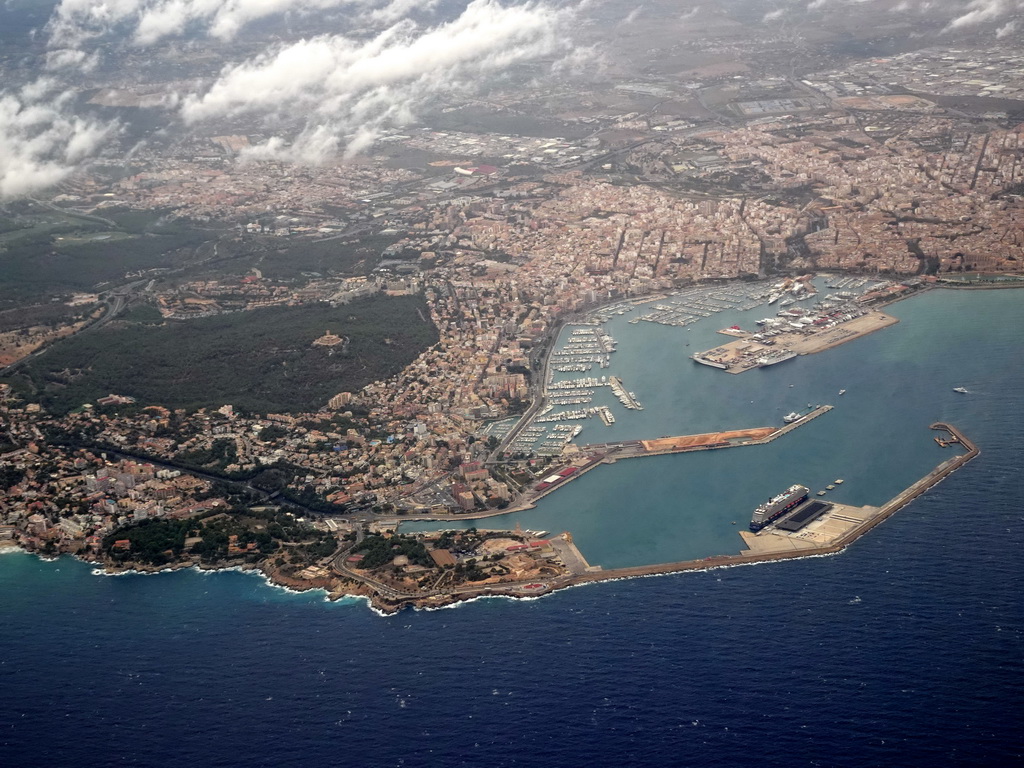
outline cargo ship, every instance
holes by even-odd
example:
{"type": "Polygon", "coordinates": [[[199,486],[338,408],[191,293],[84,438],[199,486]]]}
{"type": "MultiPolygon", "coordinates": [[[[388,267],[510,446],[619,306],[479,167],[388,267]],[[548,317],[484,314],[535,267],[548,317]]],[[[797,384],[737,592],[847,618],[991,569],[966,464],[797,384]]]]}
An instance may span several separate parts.
{"type": "Polygon", "coordinates": [[[762,504],[754,510],[750,524],[750,530],[755,532],[759,531],[771,522],[786,512],[794,508],[808,498],[809,488],[796,484],[762,504]]]}

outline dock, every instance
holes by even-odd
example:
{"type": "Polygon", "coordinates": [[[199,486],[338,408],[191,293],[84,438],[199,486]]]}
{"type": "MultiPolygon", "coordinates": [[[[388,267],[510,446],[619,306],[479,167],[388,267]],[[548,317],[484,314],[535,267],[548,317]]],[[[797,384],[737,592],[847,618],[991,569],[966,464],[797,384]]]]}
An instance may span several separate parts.
{"type": "MultiPolygon", "coordinates": [[[[754,334],[746,334],[741,338],[706,351],[691,355],[692,359],[701,364],[721,369],[733,374],[739,374],[756,368],[770,366],[773,355],[781,355],[777,362],[783,362],[796,356],[817,353],[856,339],[897,323],[899,319],[878,311],[872,311],[860,316],[832,326],[820,329],[813,326],[800,330],[789,330],[759,341],[754,334]]],[[[729,336],[739,336],[732,328],[718,331],[729,336]]]]}
{"type": "Polygon", "coordinates": [[[593,444],[581,446],[580,451],[586,453],[606,453],[609,462],[625,458],[683,453],[693,451],[766,444],[806,424],[834,408],[827,404],[818,406],[796,421],[780,427],[756,427],[680,436],[669,436],[648,440],[635,440],[612,444],[593,444]]]}
{"type": "Polygon", "coordinates": [[[963,445],[966,452],[942,462],[929,473],[879,507],[853,507],[835,504],[830,512],[800,531],[814,533],[814,537],[785,535],[767,528],[758,535],[744,531],[740,534],[747,546],[740,554],[712,556],[702,559],[627,568],[611,569],[576,576],[562,586],[611,579],[658,575],[727,566],[740,565],[838,553],[980,454],[978,447],[949,423],[939,422],[931,425],[931,429],[944,432],[950,436],[946,443],[963,445]]]}
{"type": "Polygon", "coordinates": [[[642,410],[643,406],[636,399],[632,393],[626,390],[621,378],[617,376],[610,376],[608,380],[613,393],[623,404],[627,408],[633,410],[642,410]]]}
{"type": "Polygon", "coordinates": [[[784,426],[776,430],[761,442],[767,443],[803,425],[832,410],[834,406],[826,404],[827,405],[819,405],[799,419],[784,426]]]}
{"type": "Polygon", "coordinates": [[[571,533],[565,532],[558,536],[551,538],[549,542],[567,569],[575,576],[602,571],[600,567],[590,565],[574,543],[571,533]]]}

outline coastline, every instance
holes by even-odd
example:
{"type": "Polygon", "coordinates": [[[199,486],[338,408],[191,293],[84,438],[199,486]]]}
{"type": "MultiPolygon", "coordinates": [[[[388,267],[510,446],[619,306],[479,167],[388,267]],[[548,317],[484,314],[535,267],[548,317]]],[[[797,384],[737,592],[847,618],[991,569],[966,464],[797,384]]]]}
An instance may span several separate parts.
{"type": "MultiPolygon", "coordinates": [[[[646,577],[803,558],[828,556],[840,553],[860,538],[980,454],[980,448],[953,426],[942,421],[931,425],[931,429],[948,432],[953,442],[963,446],[967,451],[943,461],[930,472],[877,508],[866,518],[828,543],[758,552],[748,550],[736,555],[716,555],[701,559],[605,570],[589,566],[582,572],[553,579],[537,590],[526,593],[516,591],[526,585],[513,582],[479,587],[460,587],[450,592],[427,595],[404,594],[390,588],[385,593],[357,574],[341,573],[335,578],[302,579],[282,574],[266,560],[258,563],[204,565],[190,561],[157,566],[132,563],[116,566],[66,552],[80,561],[92,564],[104,575],[152,575],[191,568],[204,574],[230,570],[259,573],[269,585],[296,593],[321,590],[330,602],[347,598],[364,599],[372,610],[381,615],[393,615],[408,607],[419,610],[435,610],[482,598],[534,599],[560,590],[599,582],[646,577]]],[[[23,551],[43,557],[13,541],[0,547],[0,551],[23,551]]],[[[331,556],[331,561],[346,553],[347,549],[343,548],[331,556]]]]}
{"type": "MultiPolygon", "coordinates": [[[[429,610],[484,597],[502,597],[528,599],[569,587],[596,582],[748,564],[800,557],[824,556],[837,553],[977,455],[980,451],[969,441],[949,426],[950,433],[969,449],[966,454],[943,462],[931,472],[879,508],[882,512],[840,539],[823,546],[810,546],[784,552],[742,552],[736,555],[717,555],[701,559],[605,570],[595,567],[586,573],[551,579],[540,589],[528,593],[516,590],[523,585],[513,582],[499,583],[481,588],[465,587],[447,594],[416,594],[386,595],[356,574],[336,574],[334,578],[301,578],[282,573],[267,560],[253,563],[225,562],[206,565],[190,561],[153,566],[130,562],[117,566],[78,552],[60,552],[96,566],[97,570],[108,575],[149,575],[191,567],[202,573],[230,570],[259,572],[269,585],[297,593],[323,589],[327,599],[334,601],[349,597],[366,600],[373,610],[387,614],[396,612],[407,606],[429,610]]],[[[614,464],[618,459],[755,444],[770,441],[810,419],[805,419],[775,430],[766,437],[732,442],[728,444],[682,443],[663,451],[623,451],[621,446],[581,446],[581,451],[603,449],[608,451],[582,467],[567,480],[572,480],[603,464],[614,464]]],[[[568,484],[560,483],[528,498],[529,502],[505,508],[459,515],[378,518],[378,523],[397,526],[402,521],[424,520],[434,522],[484,519],[532,509],[538,500],[568,484]]],[[[992,284],[965,286],[928,285],[915,294],[895,296],[876,306],[886,306],[936,288],[969,288],[976,290],[1024,286],[992,284]]],[[[53,559],[53,555],[22,546],[16,541],[0,541],[0,552],[25,551],[46,559],[53,559]]],[[[632,443],[652,445],[680,438],[660,438],[632,443]]],[[[830,348],[860,336],[853,336],[823,348],[830,348]]],[[[322,565],[333,560],[337,552],[321,561],[322,565]]],[[[656,295],[636,302],[658,300],[656,295]]],[[[720,433],[710,433],[686,438],[705,437],[720,433]]]]}
{"type": "Polygon", "coordinates": [[[760,342],[751,340],[749,334],[707,350],[696,353],[690,357],[698,363],[721,369],[730,374],[742,374],[762,366],[761,356],[771,354],[776,347],[767,344],[778,344],[783,351],[792,353],[785,360],[797,355],[817,354],[840,346],[897,324],[900,320],[875,308],[864,314],[808,336],[801,331],[787,331],[772,342],[760,342]]]}
{"type": "Polygon", "coordinates": [[[939,421],[930,428],[947,431],[968,450],[964,453],[942,462],[929,473],[879,507],[874,514],[829,544],[798,549],[746,554],[713,556],[703,559],[603,571],[596,577],[581,577],[579,581],[596,581],[605,578],[621,578],[665,574],[722,566],[743,565],[816,556],[826,556],[839,553],[904,507],[980,454],[980,449],[953,426],[939,421]]]}
{"type": "Polygon", "coordinates": [[[622,460],[748,446],[768,444],[833,409],[833,405],[820,405],[796,421],[777,427],[758,427],[699,434],[630,441],[612,444],[591,444],[580,446],[578,455],[592,455],[588,463],[558,483],[532,494],[526,494],[527,499],[503,509],[469,512],[457,515],[415,515],[381,521],[398,525],[404,522],[446,522],[485,519],[534,509],[539,500],[561,489],[591,471],[603,465],[610,465],[622,460]]]}

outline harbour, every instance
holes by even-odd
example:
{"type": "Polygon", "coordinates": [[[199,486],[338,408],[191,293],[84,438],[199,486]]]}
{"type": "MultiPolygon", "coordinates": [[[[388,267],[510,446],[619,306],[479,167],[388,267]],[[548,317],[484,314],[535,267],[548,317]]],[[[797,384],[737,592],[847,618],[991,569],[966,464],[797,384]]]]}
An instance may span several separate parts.
{"type": "MultiPolygon", "coordinates": [[[[817,356],[804,356],[749,376],[719,377],[716,371],[693,365],[674,339],[713,343],[719,328],[743,321],[740,314],[722,313],[687,330],[650,323],[629,324],[637,309],[610,317],[605,330],[619,341],[611,371],[641,398],[644,411],[622,411],[607,387],[596,387],[592,407],[609,406],[617,421],[605,427],[601,418],[563,423],[585,425],[582,434],[547,460],[553,462],[578,460],[600,447],[674,436],[718,435],[724,431],[767,427],[766,443],[747,452],[678,445],[684,456],[633,448],[619,453],[646,456],[644,462],[601,460],[533,501],[533,507],[488,512],[495,527],[515,526],[572,532],[577,545],[590,562],[608,569],[697,560],[725,553],[738,554],[744,547],[734,523],[746,527],[744,513],[769,494],[794,481],[804,482],[815,493],[842,477],[847,482],[828,492],[824,500],[853,507],[878,506],[934,467],[940,447],[922,427],[941,415],[951,420],[967,408],[980,407],[981,394],[969,399],[952,391],[954,385],[966,385],[973,393],[981,389],[973,377],[941,373],[961,358],[929,357],[930,338],[950,314],[969,317],[972,292],[934,291],[894,305],[885,310],[901,321],[889,333],[868,335],[817,356]],[[789,430],[782,418],[795,410],[804,418],[789,430]],[[913,389],[893,372],[914,371],[913,389]],[[814,403],[828,403],[833,409],[813,414],[814,403]],[[920,386],[921,370],[935,386],[920,386]],[[886,365],[887,377],[879,378],[876,365],[886,365]],[[662,361],[658,368],[648,365],[653,358],[662,361]],[[877,450],[883,433],[885,450],[877,450]]],[[[444,526],[468,527],[477,523],[458,515],[447,521],[402,522],[403,531],[444,526]]],[[[978,338],[972,326],[955,325],[952,332],[978,338]]],[[[566,463],[554,463],[538,480],[566,463]]],[[[964,371],[978,364],[963,361],[964,371]]]]}
{"type": "Polygon", "coordinates": [[[965,452],[942,462],[931,471],[879,507],[835,505],[833,511],[819,520],[813,530],[794,535],[786,535],[774,527],[760,534],[744,531],[738,532],[747,547],[738,554],[714,555],[699,559],[643,566],[593,571],[575,576],[563,585],[568,586],[601,580],[642,577],[718,567],[744,565],[804,557],[837,554],[980,454],[978,447],[955,427],[945,423],[936,423],[930,428],[946,432],[952,440],[966,448],[965,452]]]}
{"type": "MultiPolygon", "coordinates": [[[[648,408],[648,398],[659,394],[649,391],[645,367],[634,364],[633,353],[638,335],[664,336],[664,345],[658,352],[669,363],[678,353],[704,366],[738,373],[756,368],[769,369],[802,356],[832,348],[892,325],[898,320],[869,307],[871,303],[905,295],[910,288],[875,279],[809,275],[776,283],[765,281],[739,285],[690,287],[655,296],[615,302],[570,319],[559,331],[545,360],[537,403],[521,422],[505,433],[493,458],[499,460],[522,460],[529,457],[558,458],[567,444],[552,426],[564,422],[583,424],[592,419],[618,436],[625,432],[644,438],[634,428],[648,421],[636,417],[648,408]],[[691,351],[706,343],[711,328],[736,340],[701,353],[691,351]],[[741,326],[753,327],[758,314],[749,311],[758,308],[778,311],[778,318],[757,320],[756,330],[746,330],[741,326]],[[838,292],[827,293],[833,285],[838,292]]],[[[571,443],[582,444],[587,440],[574,438],[571,443]]]]}
{"type": "MultiPolygon", "coordinates": [[[[765,368],[791,360],[797,356],[818,353],[853,340],[895,324],[897,319],[881,312],[874,311],[842,318],[827,325],[815,326],[814,321],[804,324],[787,323],[788,328],[781,328],[759,333],[731,329],[727,335],[739,337],[734,341],[691,356],[694,361],[703,365],[721,369],[732,374],[743,373],[758,368],[765,368]]],[[[804,315],[808,319],[814,316],[804,315]]]]}
{"type": "MultiPolygon", "coordinates": [[[[948,436],[943,442],[945,447],[964,451],[942,462],[881,506],[856,506],[814,500],[807,501],[809,488],[797,483],[755,509],[748,530],[738,531],[745,547],[737,554],[716,554],[696,559],[608,569],[592,564],[577,546],[570,530],[546,540],[531,541],[531,535],[539,537],[547,531],[524,531],[518,522],[514,531],[518,538],[528,535],[521,547],[537,547],[557,558],[559,570],[541,578],[535,577],[484,585],[465,584],[451,589],[423,588],[419,591],[380,584],[367,574],[355,573],[341,562],[344,552],[331,564],[339,573],[371,587],[373,604],[387,612],[393,612],[408,604],[420,607],[438,607],[480,596],[506,596],[539,595],[586,583],[773,561],[838,553],[980,454],[978,447],[954,426],[945,422],[936,422],[929,427],[948,436]]],[[[563,483],[598,466],[608,457],[589,456],[583,465],[568,467],[545,478],[536,490],[542,494],[551,493],[563,483]]],[[[664,451],[686,450],[686,438],[672,438],[672,444],[642,446],[643,450],[664,451]]],[[[747,434],[737,434],[738,445],[750,444],[747,434]]],[[[492,532],[502,532],[506,529],[483,529],[492,532]]],[[[844,481],[838,478],[832,489],[844,481]]],[[[731,444],[720,440],[721,447],[731,444]]]]}
{"type": "MultiPolygon", "coordinates": [[[[541,594],[587,583],[659,575],[833,554],[840,552],[979,455],[980,449],[956,427],[946,422],[936,422],[929,428],[948,436],[943,440],[945,447],[963,448],[963,452],[943,461],[880,506],[853,506],[848,504],[806,501],[808,487],[795,485],[790,488],[794,501],[785,507],[786,513],[757,527],[757,531],[738,530],[744,548],[737,554],[717,554],[693,559],[640,566],[608,568],[590,564],[568,530],[550,540],[566,568],[566,574],[541,583],[521,584],[511,583],[475,591],[469,587],[462,589],[456,597],[478,594],[515,594],[523,588],[529,588],[531,594],[541,594]]],[[[672,444],[644,446],[662,452],[679,452],[687,449],[684,438],[668,438],[672,444]]],[[[552,485],[543,492],[550,493],[559,485],[557,473],[544,482],[552,485]]],[[[593,458],[579,473],[595,468],[602,460],[593,458]]],[[[439,595],[429,599],[450,600],[454,595],[439,595]]],[[[566,481],[578,473],[574,469],[563,476],[566,481]]],[[[423,603],[422,596],[411,594],[407,597],[423,603]]],[[[785,504],[789,497],[781,493],[779,504],[785,504]]],[[[752,444],[745,440],[737,444],[752,444]]]]}

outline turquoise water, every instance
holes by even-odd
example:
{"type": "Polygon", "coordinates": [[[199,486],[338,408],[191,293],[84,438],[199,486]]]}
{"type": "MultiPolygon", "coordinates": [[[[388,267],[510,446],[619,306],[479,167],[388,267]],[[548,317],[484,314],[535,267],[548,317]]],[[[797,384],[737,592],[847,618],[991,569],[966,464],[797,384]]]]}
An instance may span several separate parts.
{"type": "MultiPolygon", "coordinates": [[[[609,568],[682,560],[738,552],[743,546],[737,531],[748,523],[751,509],[765,498],[796,482],[818,490],[839,477],[846,481],[826,497],[852,505],[880,505],[952,454],[936,445],[929,424],[944,419],[969,432],[972,419],[984,412],[990,394],[980,382],[996,380],[1021,368],[1021,346],[1017,331],[1024,322],[1024,293],[935,290],[890,306],[886,311],[900,319],[899,324],[819,354],[800,357],[778,366],[732,375],[691,362],[688,355],[728,340],[715,331],[736,323],[750,328],[763,310],[724,312],[685,328],[627,322],[635,313],[615,317],[606,327],[620,343],[607,374],[620,375],[646,408],[633,413],[616,406],[617,423],[608,429],[596,419],[587,420],[580,442],[603,442],[782,424],[783,415],[811,404],[830,403],[835,409],[768,445],[691,454],[634,459],[596,469],[540,501],[535,509],[474,522],[407,525],[412,531],[442,527],[514,527],[571,532],[582,553],[593,564],[609,568]],[[970,396],[952,392],[954,386],[968,387],[970,396]]],[[[604,391],[594,404],[616,402],[604,391]]]]}
{"type": "MultiPolygon", "coordinates": [[[[762,418],[802,386],[801,398],[847,386],[840,408],[768,447],[635,461],[599,470],[548,498],[524,523],[574,528],[589,554],[643,562],[659,546],[671,557],[716,540],[734,541],[726,505],[756,503],[760,484],[832,478],[841,465],[850,500],[886,498],[946,454],[932,444],[927,424],[946,418],[977,440],[982,455],[838,556],[596,584],[527,601],[477,600],[451,610],[407,611],[383,620],[356,601],[326,603],[321,592],[293,595],[240,572],[93,577],[91,566],[65,558],[49,563],[25,554],[0,555],[0,754],[9,766],[268,766],[522,767],[542,760],[552,768],[670,765],[858,768],[1011,766],[1024,760],[1015,712],[1024,711],[1023,477],[1018,468],[1024,449],[1024,347],[1016,334],[1024,317],[1024,292],[934,293],[893,307],[903,324],[822,355],[739,377],[680,364],[674,377],[716,388],[719,417],[762,418]],[[760,406],[740,391],[744,378],[766,373],[760,406]],[[973,390],[968,397],[950,392],[958,384],[973,390]]],[[[698,409],[679,408],[666,432],[717,418],[698,409]]]]}

